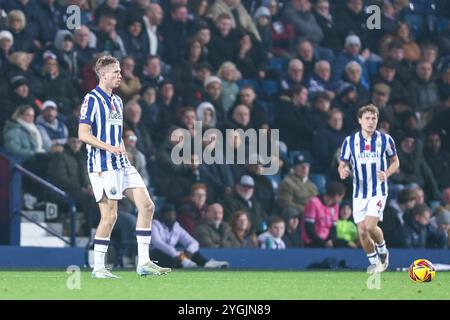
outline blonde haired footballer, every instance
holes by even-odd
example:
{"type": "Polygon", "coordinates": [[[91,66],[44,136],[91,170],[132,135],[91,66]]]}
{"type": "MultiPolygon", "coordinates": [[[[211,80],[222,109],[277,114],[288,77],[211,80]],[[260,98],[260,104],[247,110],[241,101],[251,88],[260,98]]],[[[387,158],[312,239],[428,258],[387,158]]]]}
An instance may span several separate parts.
{"type": "Polygon", "coordinates": [[[342,145],[338,170],[341,180],[353,175],[353,217],[358,228],[358,232],[361,244],[366,253],[370,263],[368,272],[382,272],[386,270],[389,264],[389,253],[386,247],[382,230],[378,226],[378,222],[383,220],[383,212],[386,202],[388,191],[387,179],[399,169],[399,160],[397,155],[394,141],[391,136],[376,130],[379,116],[378,108],[372,104],[358,109],[358,119],[361,130],[346,138],[342,145]],[[349,162],[353,168],[351,172],[348,166],[349,162]]]}
{"type": "Polygon", "coordinates": [[[84,99],[81,110],[78,134],[80,140],[86,144],[87,152],[87,165],[90,179],[95,197],[100,209],[101,219],[96,231],[94,242],[94,268],[92,274],[92,278],[119,278],[105,268],[105,257],[108,247],[111,233],[117,218],[118,202],[124,194],[138,209],[136,233],[138,248],[138,258],[137,273],[142,276],[154,274],[159,275],[171,272],[170,268],[160,267],[150,260],[149,251],[154,205],[139,173],[129,162],[122,140],[123,120],[123,104],[121,98],[111,92],[118,87],[122,78],[119,61],[111,56],[103,56],[98,59],[95,66],[95,71],[99,79],[99,85],[87,94],[84,99]]]}

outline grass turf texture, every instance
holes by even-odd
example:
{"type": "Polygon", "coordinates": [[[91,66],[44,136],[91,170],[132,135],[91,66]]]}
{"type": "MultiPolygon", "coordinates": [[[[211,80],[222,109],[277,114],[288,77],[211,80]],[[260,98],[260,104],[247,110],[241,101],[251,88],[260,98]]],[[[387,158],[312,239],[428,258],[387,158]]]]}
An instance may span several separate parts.
{"type": "Polygon", "coordinates": [[[152,276],[140,279],[134,271],[114,271],[122,279],[91,279],[88,271],[81,272],[81,290],[67,290],[66,283],[69,275],[63,271],[0,271],[0,299],[119,299],[208,300],[235,300],[266,299],[281,300],[320,299],[450,299],[450,272],[438,272],[434,281],[430,283],[415,283],[409,279],[407,272],[386,272],[381,274],[380,289],[371,290],[367,288],[368,273],[363,272],[311,271],[307,272],[271,271],[180,271],[176,270],[170,274],[158,277],[152,276]]]}

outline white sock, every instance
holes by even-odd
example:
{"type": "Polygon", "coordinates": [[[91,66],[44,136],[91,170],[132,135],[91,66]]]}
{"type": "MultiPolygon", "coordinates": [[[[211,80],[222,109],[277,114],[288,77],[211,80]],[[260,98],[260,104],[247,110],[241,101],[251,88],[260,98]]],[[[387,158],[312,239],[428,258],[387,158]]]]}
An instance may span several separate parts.
{"type": "Polygon", "coordinates": [[[105,268],[105,256],[107,252],[110,240],[109,238],[101,238],[96,236],[94,240],[94,271],[100,270],[105,268]]]}
{"type": "Polygon", "coordinates": [[[149,262],[150,262],[149,252],[149,248],[151,240],[151,229],[149,228],[137,228],[136,231],[137,242],[138,248],[138,265],[143,265],[149,262]]]}
{"type": "Polygon", "coordinates": [[[383,254],[387,253],[387,249],[385,243],[385,241],[384,241],[380,244],[376,244],[377,251],[379,254],[383,254]]]}
{"type": "Polygon", "coordinates": [[[378,257],[376,250],[375,252],[368,254],[367,255],[368,258],[371,265],[377,264],[379,260],[378,257]]]}

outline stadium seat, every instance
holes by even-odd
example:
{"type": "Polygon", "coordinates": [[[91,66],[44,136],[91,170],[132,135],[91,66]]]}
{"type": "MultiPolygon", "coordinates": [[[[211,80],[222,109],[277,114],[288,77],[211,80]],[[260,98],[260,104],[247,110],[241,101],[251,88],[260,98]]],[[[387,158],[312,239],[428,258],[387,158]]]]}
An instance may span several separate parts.
{"type": "Polygon", "coordinates": [[[282,71],[283,73],[286,69],[287,71],[288,59],[280,58],[273,58],[268,60],[268,69],[276,70],[277,71],[282,73],[282,71]]]}
{"type": "Polygon", "coordinates": [[[278,81],[270,80],[265,80],[263,81],[262,82],[262,94],[265,96],[271,97],[275,95],[279,94],[280,88],[279,83],[278,81]]]}

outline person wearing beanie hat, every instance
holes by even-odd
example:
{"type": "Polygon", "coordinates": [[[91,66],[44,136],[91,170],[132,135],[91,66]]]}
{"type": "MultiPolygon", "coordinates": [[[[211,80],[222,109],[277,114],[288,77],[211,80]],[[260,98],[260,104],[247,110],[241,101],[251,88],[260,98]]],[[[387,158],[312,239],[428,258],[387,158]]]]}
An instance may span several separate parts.
{"type": "Polygon", "coordinates": [[[301,238],[300,217],[301,217],[300,212],[298,209],[292,207],[288,207],[283,210],[281,215],[285,223],[285,232],[282,239],[285,244],[287,248],[295,248],[302,247],[303,243],[301,238]]]}
{"type": "Polygon", "coordinates": [[[9,57],[12,52],[12,48],[14,43],[14,39],[12,34],[10,31],[4,30],[0,32],[0,66],[2,65],[6,66],[9,62],[9,57]]]}
{"type": "Polygon", "coordinates": [[[272,48],[272,33],[271,14],[270,10],[266,6],[261,6],[255,11],[254,18],[257,29],[261,37],[261,45],[265,52],[270,52],[272,48]]]}
{"type": "Polygon", "coordinates": [[[210,76],[206,78],[204,84],[204,88],[207,89],[208,89],[208,86],[214,83],[219,83],[217,84],[221,85],[221,79],[219,77],[215,76],[210,76]]]}

